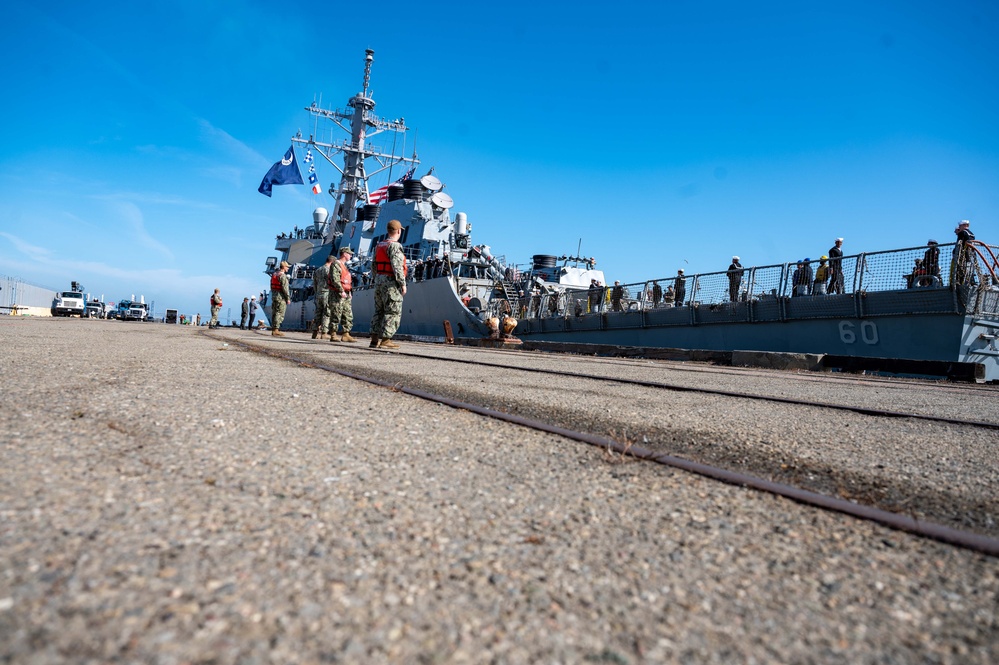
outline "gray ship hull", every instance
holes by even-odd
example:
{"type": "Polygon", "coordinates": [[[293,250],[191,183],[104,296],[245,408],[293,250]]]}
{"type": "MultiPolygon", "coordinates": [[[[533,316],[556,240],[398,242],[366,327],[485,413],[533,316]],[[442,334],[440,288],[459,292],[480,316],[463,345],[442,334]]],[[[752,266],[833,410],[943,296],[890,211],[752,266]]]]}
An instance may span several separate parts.
{"type": "MultiPolygon", "coordinates": [[[[446,276],[418,282],[409,282],[403,304],[403,313],[397,335],[421,339],[442,340],[445,336],[444,321],[449,321],[454,335],[461,337],[486,337],[489,333],[487,326],[470,310],[458,298],[453,281],[446,276]]],[[[370,334],[370,321],[374,315],[374,287],[355,288],[352,303],[354,323],[352,332],[361,335],[370,334]]],[[[282,330],[311,331],[312,322],[315,317],[315,304],[313,300],[293,303],[288,306],[282,330]]],[[[270,302],[264,308],[269,319],[271,315],[270,302]]]]}
{"type": "MultiPolygon", "coordinates": [[[[812,353],[863,358],[882,358],[982,364],[985,380],[999,381],[999,353],[993,344],[999,327],[999,316],[975,316],[943,311],[954,306],[954,291],[944,288],[926,292],[899,291],[865,295],[863,317],[857,317],[857,303],[852,295],[778,301],[727,304],[719,307],[672,307],[523,319],[514,333],[520,340],[567,343],[722,351],[745,350],[768,352],[812,353]],[[906,299],[917,300],[924,313],[898,313],[906,299]]],[[[455,337],[483,338],[490,334],[485,324],[458,299],[453,281],[447,277],[408,284],[398,336],[439,341],[445,334],[444,321],[449,321],[455,337]]],[[[356,290],[353,303],[355,334],[367,335],[374,312],[373,287],[356,290]]],[[[286,329],[308,330],[315,311],[313,302],[291,304],[286,329]]]]}
{"type": "Polygon", "coordinates": [[[725,351],[744,350],[775,352],[816,353],[881,358],[903,358],[917,360],[961,361],[959,340],[969,340],[988,330],[973,323],[975,317],[948,315],[921,315],[857,319],[851,318],[786,322],[724,323],[694,326],[642,327],[640,317],[624,313],[603,315],[605,321],[555,320],[537,330],[517,335],[523,340],[725,351]]]}
{"type": "Polygon", "coordinates": [[[720,307],[684,307],[587,314],[576,317],[536,318],[522,321],[514,333],[522,340],[588,344],[724,351],[738,350],[825,354],[839,356],[972,363],[982,364],[985,380],[999,380],[999,353],[994,345],[999,326],[999,315],[976,316],[935,310],[931,302],[936,300],[940,310],[953,307],[954,293],[948,289],[939,289],[934,293],[904,291],[891,293],[865,294],[863,316],[858,318],[853,295],[847,295],[796,300],[726,304],[720,307]],[[919,308],[901,314],[900,300],[919,298],[919,308]]]}
{"type": "MultiPolygon", "coordinates": [[[[417,338],[441,339],[445,337],[444,321],[449,321],[454,335],[461,337],[488,337],[488,327],[459,301],[452,278],[442,277],[425,281],[408,283],[400,326],[396,334],[417,338]]],[[[374,288],[369,287],[355,292],[353,301],[354,329],[363,334],[370,333],[370,322],[374,314],[374,288]]]]}

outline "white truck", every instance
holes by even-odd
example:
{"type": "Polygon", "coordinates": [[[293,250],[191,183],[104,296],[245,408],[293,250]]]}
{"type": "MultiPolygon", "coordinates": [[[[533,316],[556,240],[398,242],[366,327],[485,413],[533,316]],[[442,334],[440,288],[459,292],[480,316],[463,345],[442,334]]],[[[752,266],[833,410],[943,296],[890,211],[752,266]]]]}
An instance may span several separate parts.
{"type": "Polygon", "coordinates": [[[96,298],[94,298],[85,302],[85,313],[88,318],[93,318],[104,319],[107,315],[107,304],[96,298]]]}
{"type": "Polygon", "coordinates": [[[117,314],[115,318],[124,321],[147,321],[151,320],[151,316],[148,304],[144,302],[144,297],[140,297],[140,301],[135,301],[133,295],[131,300],[119,300],[117,304],[117,314]]]}
{"type": "Polygon", "coordinates": [[[75,315],[82,318],[85,314],[85,299],[83,287],[77,282],[73,281],[71,284],[71,290],[56,293],[53,303],[52,310],[53,317],[64,316],[71,316],[75,315]]]}

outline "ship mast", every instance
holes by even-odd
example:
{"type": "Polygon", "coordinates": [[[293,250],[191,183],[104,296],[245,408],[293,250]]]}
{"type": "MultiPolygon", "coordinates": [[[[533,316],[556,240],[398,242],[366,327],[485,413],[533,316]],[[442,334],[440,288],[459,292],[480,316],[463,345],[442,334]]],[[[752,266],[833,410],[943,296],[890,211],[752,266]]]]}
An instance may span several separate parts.
{"type": "Polygon", "coordinates": [[[371,67],[374,51],[367,48],[362,91],[346,101],[351,110],[327,110],[319,108],[315,103],[306,108],[313,116],[330,120],[351,135],[349,140],[326,143],[316,140],[311,135],[308,140],[293,136],[293,141],[314,146],[341,174],[341,182],[335,190],[331,183],[328,192],[336,200],[324,231],[324,244],[331,243],[341,235],[359,203],[368,201],[367,179],[400,163],[415,165],[420,163],[415,154],[410,158],[369,148],[365,143],[368,138],[384,131],[407,132],[403,117],[393,121],[384,120],[373,114],[375,104],[369,90],[371,67]],[[377,160],[378,166],[371,174],[366,173],[366,159],[377,160]],[[339,166],[332,158],[338,153],[343,153],[343,168],[339,166]]]}

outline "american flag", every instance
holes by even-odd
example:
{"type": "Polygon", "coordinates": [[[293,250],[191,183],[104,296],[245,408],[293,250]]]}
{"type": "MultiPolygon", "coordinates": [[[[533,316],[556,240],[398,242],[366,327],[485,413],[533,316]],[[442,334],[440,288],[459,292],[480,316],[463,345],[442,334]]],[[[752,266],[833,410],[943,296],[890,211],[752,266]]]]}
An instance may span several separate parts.
{"type": "MultiPolygon", "coordinates": [[[[382,203],[387,198],[389,186],[388,184],[369,193],[368,198],[368,204],[375,205],[382,203]]],[[[408,171],[393,184],[400,183],[411,178],[415,169],[415,166],[408,171]]]]}

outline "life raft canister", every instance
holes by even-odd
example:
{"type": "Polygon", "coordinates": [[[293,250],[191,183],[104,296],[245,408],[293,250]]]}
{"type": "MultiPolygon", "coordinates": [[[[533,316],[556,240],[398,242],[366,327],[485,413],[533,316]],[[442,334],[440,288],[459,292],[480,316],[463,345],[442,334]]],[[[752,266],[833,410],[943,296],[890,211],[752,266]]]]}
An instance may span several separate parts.
{"type": "MultiPolygon", "coordinates": [[[[389,241],[382,241],[377,244],[375,251],[374,267],[376,274],[392,275],[394,272],[388,254],[389,241]]],[[[404,255],[403,257],[403,273],[405,278],[407,275],[407,263],[404,255]]]]}

